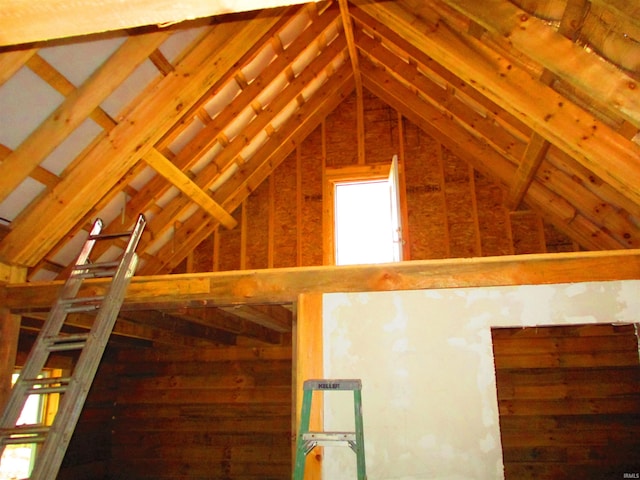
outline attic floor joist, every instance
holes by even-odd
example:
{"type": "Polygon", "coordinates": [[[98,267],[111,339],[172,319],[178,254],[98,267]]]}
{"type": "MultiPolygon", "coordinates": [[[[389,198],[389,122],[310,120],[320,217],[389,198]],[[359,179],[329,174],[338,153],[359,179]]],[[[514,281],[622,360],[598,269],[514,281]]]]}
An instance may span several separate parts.
{"type": "MultiPolygon", "coordinates": [[[[147,308],[208,307],[259,304],[280,304],[295,303],[299,295],[311,293],[359,292],[499,286],[640,279],[640,250],[621,250],[623,251],[584,252],[418,261],[362,266],[334,266],[166,275],[133,278],[124,301],[123,309],[147,308]]],[[[12,311],[18,313],[50,306],[63,282],[49,282],[10,284],[0,287],[0,303],[12,311]]],[[[93,296],[102,294],[109,282],[102,280],[89,280],[80,292],[79,296],[93,296]]]]}

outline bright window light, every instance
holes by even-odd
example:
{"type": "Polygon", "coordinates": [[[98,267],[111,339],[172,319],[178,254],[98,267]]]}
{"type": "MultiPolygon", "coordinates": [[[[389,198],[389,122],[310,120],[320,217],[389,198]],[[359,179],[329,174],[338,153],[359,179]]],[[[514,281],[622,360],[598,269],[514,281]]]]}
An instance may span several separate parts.
{"type": "MultiPolygon", "coordinates": [[[[37,451],[37,444],[28,444],[7,445],[4,450],[0,459],[0,480],[12,480],[28,478],[33,468],[37,451]]],[[[50,393],[45,395],[29,395],[25,403],[16,425],[33,424],[51,425],[59,404],[60,393],[50,393]]],[[[56,369],[46,369],[38,378],[54,376],[58,377],[62,376],[62,370],[56,369]]],[[[12,385],[17,381],[19,372],[15,372],[12,376],[12,385]]]]}
{"type": "Polygon", "coordinates": [[[393,211],[392,191],[390,181],[386,180],[342,183],[335,183],[335,229],[336,265],[385,263],[399,260],[400,242],[396,240],[399,228],[393,218],[398,218],[393,211]]]}

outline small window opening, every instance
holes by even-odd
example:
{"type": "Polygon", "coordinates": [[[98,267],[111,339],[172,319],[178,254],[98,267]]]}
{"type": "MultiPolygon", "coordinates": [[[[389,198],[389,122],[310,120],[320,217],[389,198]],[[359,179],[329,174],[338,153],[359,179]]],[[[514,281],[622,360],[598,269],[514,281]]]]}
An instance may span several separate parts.
{"type": "MultiPolygon", "coordinates": [[[[37,444],[29,444],[7,445],[0,460],[0,480],[12,480],[28,478],[32,471],[37,453],[37,444]]],[[[59,404],[60,394],[56,393],[42,395],[29,395],[16,425],[31,424],[51,425],[59,404]]],[[[56,377],[61,376],[62,371],[57,369],[46,369],[39,378],[52,376],[56,377]]],[[[19,371],[12,373],[12,386],[19,377],[19,371]]]]}
{"type": "Polygon", "coordinates": [[[394,156],[390,176],[385,179],[339,182],[335,183],[334,201],[335,241],[335,257],[337,265],[384,263],[402,260],[402,243],[397,183],[397,160],[394,156]]]}
{"type": "Polygon", "coordinates": [[[337,183],[335,187],[335,221],[336,243],[336,265],[382,263],[394,261],[395,257],[390,202],[389,186],[387,181],[370,181],[365,182],[337,183]]]}

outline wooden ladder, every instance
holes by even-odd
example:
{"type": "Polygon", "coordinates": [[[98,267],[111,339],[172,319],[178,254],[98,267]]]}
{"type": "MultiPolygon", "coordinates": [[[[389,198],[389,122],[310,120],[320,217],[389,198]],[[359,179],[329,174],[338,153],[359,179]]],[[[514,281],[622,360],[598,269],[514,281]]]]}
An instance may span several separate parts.
{"type": "Polygon", "coordinates": [[[300,425],[297,441],[296,457],[293,480],[303,480],[307,455],[317,446],[346,446],[352,449],[356,455],[358,480],[366,480],[366,475],[361,390],[361,379],[315,379],[305,381],[303,385],[303,398],[300,425]],[[313,391],[353,391],[354,404],[355,432],[309,432],[311,407],[313,391]]]}
{"type": "Polygon", "coordinates": [[[52,480],[56,477],[112,331],[128,286],[138,264],[138,257],[135,252],[146,223],[144,216],[140,214],[132,231],[112,234],[101,234],[103,222],[97,219],[59,296],[53,306],[42,328],[13,388],[0,423],[0,456],[6,444],[42,444],[38,452],[30,479],[39,480],[52,480]],[[45,395],[51,393],[62,393],[59,408],[51,425],[38,424],[16,425],[29,395],[45,395]],[[80,355],[71,375],[67,377],[38,378],[52,352],[68,351],[79,350],[80,355]],[[127,244],[119,260],[111,262],[91,263],[89,256],[96,242],[128,237],[127,244]],[[61,333],[68,313],[90,312],[97,313],[89,333],[77,334],[61,333]],[[84,280],[90,278],[112,278],[104,296],[79,297],[78,293],[84,280]]]}

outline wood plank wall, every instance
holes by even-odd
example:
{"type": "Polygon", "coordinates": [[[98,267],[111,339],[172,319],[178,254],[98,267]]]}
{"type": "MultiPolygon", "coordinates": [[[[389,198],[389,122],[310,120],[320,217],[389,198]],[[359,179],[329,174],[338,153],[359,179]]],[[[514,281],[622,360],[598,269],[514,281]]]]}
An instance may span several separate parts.
{"type": "Polygon", "coordinates": [[[127,479],[184,480],[205,478],[261,480],[289,478],[291,471],[292,367],[290,346],[238,347],[151,350],[129,349],[119,352],[117,367],[117,395],[114,421],[109,479],[127,479]]]}
{"type": "MultiPolygon", "coordinates": [[[[505,190],[486,178],[375,96],[364,90],[364,108],[366,165],[388,164],[394,154],[399,154],[404,167],[408,225],[404,229],[409,243],[408,260],[571,251],[580,248],[563,234],[543,221],[537,213],[525,207],[512,213],[503,206],[505,190]]],[[[356,129],[356,99],[353,94],[341,104],[252,194],[233,214],[239,226],[232,230],[220,229],[195,250],[190,260],[183,263],[175,272],[222,270],[321,265],[323,261],[322,243],[323,174],[326,168],[356,165],[358,161],[356,129]]]]}
{"type": "Polygon", "coordinates": [[[114,364],[115,360],[115,350],[109,347],[106,351],[88,395],[77,425],[70,442],[57,479],[62,480],[108,480],[108,468],[111,456],[112,437],[111,432],[117,386],[114,364]]]}
{"type": "Polygon", "coordinates": [[[640,371],[638,338],[633,325],[588,325],[527,328],[498,328],[492,330],[496,372],[502,445],[506,480],[575,478],[595,480],[625,478],[624,474],[640,474],[640,371]]]}

